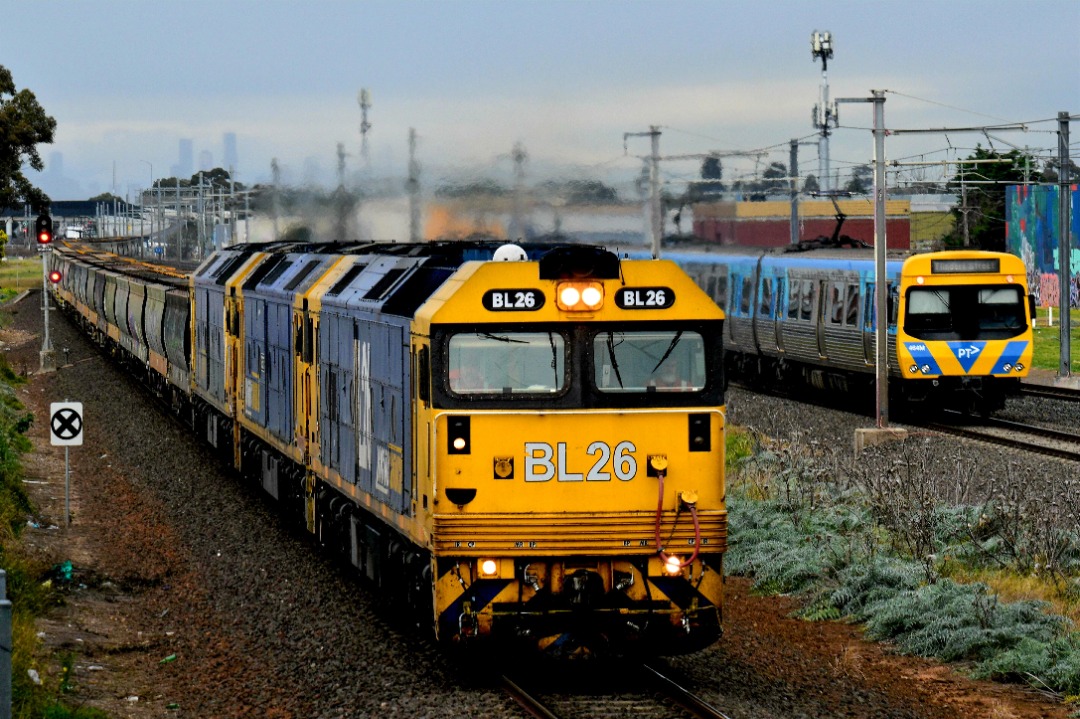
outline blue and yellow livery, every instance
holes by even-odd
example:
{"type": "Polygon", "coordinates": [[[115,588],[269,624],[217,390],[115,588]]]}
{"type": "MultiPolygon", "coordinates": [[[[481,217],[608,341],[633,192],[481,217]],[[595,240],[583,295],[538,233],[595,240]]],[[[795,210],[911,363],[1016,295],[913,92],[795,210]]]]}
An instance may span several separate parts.
{"type": "Polygon", "coordinates": [[[562,656],[601,652],[675,654],[707,648],[721,634],[722,560],[725,548],[723,313],[672,261],[622,259],[600,248],[453,243],[280,244],[243,244],[212,254],[182,287],[126,272],[119,258],[60,247],[53,261],[66,271],[57,294],[94,334],[161,393],[169,392],[175,409],[222,457],[260,485],[294,521],[342,556],[396,604],[412,608],[443,642],[479,645],[511,644],[562,656]]]}
{"type": "MultiPolygon", "coordinates": [[[[705,252],[677,251],[664,254],[685,269],[726,312],[725,348],[729,374],[765,386],[807,386],[872,397],[876,360],[875,263],[872,249],[818,249],[802,251],[722,247],[705,252]]],[[[1003,407],[1007,397],[1018,392],[1021,379],[1027,375],[1032,355],[1032,307],[1022,260],[1010,254],[978,251],[949,251],[915,254],[890,251],[886,264],[888,301],[887,350],[891,405],[901,411],[917,406],[923,409],[951,408],[988,414],[1003,407]]]]}

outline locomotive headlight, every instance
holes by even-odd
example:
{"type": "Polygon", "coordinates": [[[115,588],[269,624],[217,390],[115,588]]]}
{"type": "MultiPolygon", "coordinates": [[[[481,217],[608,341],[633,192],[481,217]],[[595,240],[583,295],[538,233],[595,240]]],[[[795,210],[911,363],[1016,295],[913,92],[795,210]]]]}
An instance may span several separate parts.
{"type": "Polygon", "coordinates": [[[459,451],[465,449],[467,443],[463,437],[458,437],[453,440],[453,448],[459,451]]]}
{"type": "Polygon", "coordinates": [[[916,277],[916,283],[922,286],[925,282],[925,278],[921,276],[917,276],[919,277],[916,277]]]}
{"type": "Polygon", "coordinates": [[[556,303],[559,309],[566,311],[595,311],[602,307],[604,299],[604,291],[602,282],[563,282],[558,285],[556,295],[556,303]]]}
{"type": "Polygon", "coordinates": [[[479,563],[479,574],[481,578],[493,578],[498,576],[499,565],[497,560],[493,559],[482,559],[479,563]]]}
{"type": "Polygon", "coordinates": [[[683,569],[683,565],[682,560],[678,557],[673,555],[666,558],[664,565],[664,571],[668,574],[674,576],[681,574],[683,569]]]}

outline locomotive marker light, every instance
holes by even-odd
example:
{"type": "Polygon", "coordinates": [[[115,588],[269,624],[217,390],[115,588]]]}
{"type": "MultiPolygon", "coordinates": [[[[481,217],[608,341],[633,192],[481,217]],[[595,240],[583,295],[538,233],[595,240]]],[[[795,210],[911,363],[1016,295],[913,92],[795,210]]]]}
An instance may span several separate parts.
{"type": "Polygon", "coordinates": [[[50,404],[50,434],[51,446],[65,446],[65,521],[67,526],[71,525],[70,510],[70,471],[69,450],[70,446],[81,446],[83,442],[83,406],[81,402],[60,402],[50,404]]]}

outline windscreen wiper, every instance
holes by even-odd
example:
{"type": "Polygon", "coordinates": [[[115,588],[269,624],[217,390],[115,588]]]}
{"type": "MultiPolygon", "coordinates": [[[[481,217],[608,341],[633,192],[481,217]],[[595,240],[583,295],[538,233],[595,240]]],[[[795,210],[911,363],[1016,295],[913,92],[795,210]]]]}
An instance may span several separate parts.
{"type": "Polygon", "coordinates": [[[615,357],[615,346],[613,336],[613,332],[608,332],[607,343],[607,347],[612,368],[614,372],[620,388],[624,388],[623,382],[619,370],[617,361],[615,357]]]}
{"type": "Polygon", "coordinates": [[[512,338],[504,336],[500,336],[489,333],[476,333],[478,337],[484,338],[506,343],[515,343],[528,344],[527,340],[512,339],[512,338]]]}
{"type": "Polygon", "coordinates": [[[650,373],[651,374],[655,372],[664,362],[670,355],[680,340],[683,331],[680,330],[676,333],[668,347],[650,373]]]}

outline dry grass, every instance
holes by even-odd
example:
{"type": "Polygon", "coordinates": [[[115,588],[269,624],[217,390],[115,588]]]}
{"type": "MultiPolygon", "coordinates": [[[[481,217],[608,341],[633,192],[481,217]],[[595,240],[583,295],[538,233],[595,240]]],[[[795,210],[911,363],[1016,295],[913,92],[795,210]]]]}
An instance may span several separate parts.
{"type": "Polygon", "coordinates": [[[1050,612],[1067,618],[1074,627],[1080,627],[1080,598],[1069,593],[1068,588],[1059,578],[1033,574],[1021,575],[1012,570],[976,570],[960,567],[951,567],[947,565],[943,575],[959,583],[970,583],[981,582],[985,584],[1005,602],[1031,600],[1047,602],[1050,606],[1050,612]]]}

